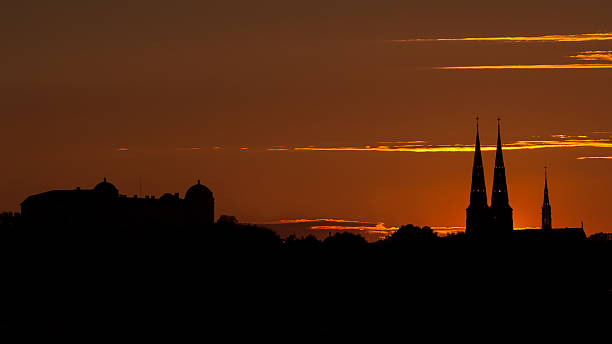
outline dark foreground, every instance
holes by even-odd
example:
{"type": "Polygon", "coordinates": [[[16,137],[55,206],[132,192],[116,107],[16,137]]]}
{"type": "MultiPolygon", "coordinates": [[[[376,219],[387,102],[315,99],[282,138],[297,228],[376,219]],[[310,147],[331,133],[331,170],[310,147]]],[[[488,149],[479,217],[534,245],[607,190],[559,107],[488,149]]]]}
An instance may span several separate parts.
{"type": "Polygon", "coordinates": [[[544,321],[582,321],[595,325],[610,320],[612,277],[610,266],[612,254],[610,240],[551,240],[510,236],[477,240],[463,235],[439,238],[426,229],[407,226],[387,240],[369,244],[360,237],[349,234],[335,235],[321,242],[313,238],[281,240],[275,233],[261,228],[225,223],[206,228],[173,230],[152,229],[141,230],[30,228],[10,228],[0,233],[2,299],[1,322],[4,329],[24,328],[26,334],[36,328],[48,331],[105,335],[119,331],[176,336],[181,334],[220,335],[229,338],[245,336],[275,337],[287,332],[302,336],[335,332],[386,331],[431,328],[447,328],[459,324],[468,326],[505,325],[512,327],[544,321]]]}

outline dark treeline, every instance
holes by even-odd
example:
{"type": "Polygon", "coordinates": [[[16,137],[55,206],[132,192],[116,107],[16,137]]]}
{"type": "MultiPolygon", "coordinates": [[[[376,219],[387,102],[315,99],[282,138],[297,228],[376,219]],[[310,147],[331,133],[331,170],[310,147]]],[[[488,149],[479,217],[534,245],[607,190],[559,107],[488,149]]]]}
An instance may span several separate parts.
{"type": "Polygon", "coordinates": [[[215,330],[233,324],[260,329],[311,325],[324,326],[341,321],[355,325],[364,318],[387,317],[398,312],[405,318],[462,320],[468,311],[481,307],[482,314],[497,314],[534,304],[529,300],[548,301],[551,309],[567,311],[579,306],[582,318],[607,318],[610,305],[612,246],[609,235],[601,234],[582,239],[569,236],[516,236],[472,238],[462,234],[439,237],[429,227],[404,226],[385,239],[372,243],[355,234],[341,233],[319,240],[312,236],[280,238],[276,233],[265,228],[238,223],[231,217],[223,217],[212,226],[197,228],[126,228],[97,224],[69,228],[64,226],[29,226],[15,217],[0,224],[0,244],[3,292],[2,323],[7,326],[33,322],[55,328],[72,327],[96,329],[120,326],[129,328],[178,326],[182,328],[215,330]]]}

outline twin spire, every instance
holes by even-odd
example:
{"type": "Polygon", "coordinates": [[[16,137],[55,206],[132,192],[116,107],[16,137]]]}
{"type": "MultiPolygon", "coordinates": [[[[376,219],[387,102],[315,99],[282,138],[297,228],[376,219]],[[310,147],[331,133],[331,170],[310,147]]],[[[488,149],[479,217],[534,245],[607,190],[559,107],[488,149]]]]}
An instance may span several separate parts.
{"type": "MultiPolygon", "coordinates": [[[[476,137],[470,194],[470,203],[466,211],[466,234],[490,234],[511,232],[513,229],[512,209],[509,204],[508,189],[506,180],[505,167],[502,150],[500,120],[499,117],[497,127],[498,131],[496,152],[491,200],[491,205],[488,206],[479,134],[479,118],[476,116],[476,137]]],[[[551,220],[551,209],[548,190],[547,179],[547,171],[545,166],[545,174],[544,197],[542,208],[542,229],[547,230],[552,229],[551,220]]]]}
{"type": "Polygon", "coordinates": [[[469,233],[488,231],[489,228],[496,231],[511,231],[513,226],[512,213],[512,209],[509,204],[508,194],[502,148],[501,137],[500,120],[498,117],[498,131],[496,157],[495,161],[493,185],[491,201],[491,206],[488,205],[487,198],[479,135],[479,128],[478,117],[476,117],[477,123],[477,128],[476,139],[470,196],[470,203],[467,209],[466,230],[469,233]]]}
{"type": "MultiPolygon", "coordinates": [[[[500,120],[498,117],[498,130],[496,156],[495,160],[493,186],[491,201],[491,207],[509,207],[509,202],[502,148],[501,137],[500,120]]],[[[470,197],[470,206],[488,207],[481,150],[479,135],[479,117],[476,117],[477,125],[476,141],[472,177],[472,183],[470,197]]]]}

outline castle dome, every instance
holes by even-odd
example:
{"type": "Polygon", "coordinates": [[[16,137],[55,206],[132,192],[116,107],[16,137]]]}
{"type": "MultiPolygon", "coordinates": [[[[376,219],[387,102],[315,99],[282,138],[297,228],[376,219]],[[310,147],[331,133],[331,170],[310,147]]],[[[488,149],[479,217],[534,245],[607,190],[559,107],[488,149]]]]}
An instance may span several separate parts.
{"type": "Polygon", "coordinates": [[[103,178],[105,179],[94,187],[94,191],[95,191],[106,196],[108,196],[117,197],[119,194],[118,189],[111,183],[107,182],[106,178],[103,178]]]}
{"type": "Polygon", "coordinates": [[[196,185],[194,185],[188,189],[185,195],[185,200],[194,201],[199,201],[213,199],[213,195],[210,189],[200,183],[200,180],[198,180],[196,185]]]}

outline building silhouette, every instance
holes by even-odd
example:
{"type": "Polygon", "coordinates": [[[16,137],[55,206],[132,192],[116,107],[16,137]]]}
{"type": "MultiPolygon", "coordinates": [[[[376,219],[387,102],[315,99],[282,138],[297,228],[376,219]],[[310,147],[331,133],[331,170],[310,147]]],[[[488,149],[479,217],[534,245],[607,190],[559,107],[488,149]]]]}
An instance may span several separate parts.
{"type": "Polygon", "coordinates": [[[547,183],[547,178],[546,167],[545,169],[545,177],[544,194],[544,198],[542,208],[542,229],[544,230],[548,230],[552,229],[551,210],[551,206],[550,206],[548,190],[547,183]]]}
{"type": "Polygon", "coordinates": [[[498,131],[491,202],[488,206],[479,134],[479,126],[477,117],[476,139],[470,193],[470,202],[466,210],[466,233],[470,235],[492,235],[506,233],[516,233],[515,236],[537,240],[541,238],[548,240],[568,240],[585,239],[584,227],[568,228],[552,228],[551,213],[547,181],[547,173],[545,169],[544,199],[542,209],[542,225],[540,229],[513,230],[513,210],[509,204],[508,190],[502,148],[500,122],[498,117],[498,131]]]}
{"type": "Polygon", "coordinates": [[[508,192],[502,148],[500,124],[498,118],[498,132],[493,184],[491,203],[490,207],[487,202],[487,198],[479,135],[478,117],[475,150],[472,174],[472,182],[470,192],[470,203],[466,211],[466,233],[471,234],[490,234],[504,232],[511,232],[513,229],[513,210],[509,204],[508,192]]]}
{"type": "Polygon", "coordinates": [[[178,193],[171,194],[167,193],[158,198],[154,196],[139,197],[135,195],[131,197],[120,194],[117,188],[105,179],[92,189],[53,190],[27,197],[21,204],[21,214],[25,223],[32,225],[58,226],[67,227],[92,226],[110,226],[114,228],[155,227],[171,226],[175,227],[211,225],[214,221],[214,198],[211,190],[199,182],[188,189],[184,198],[180,198],[178,193]]]}

